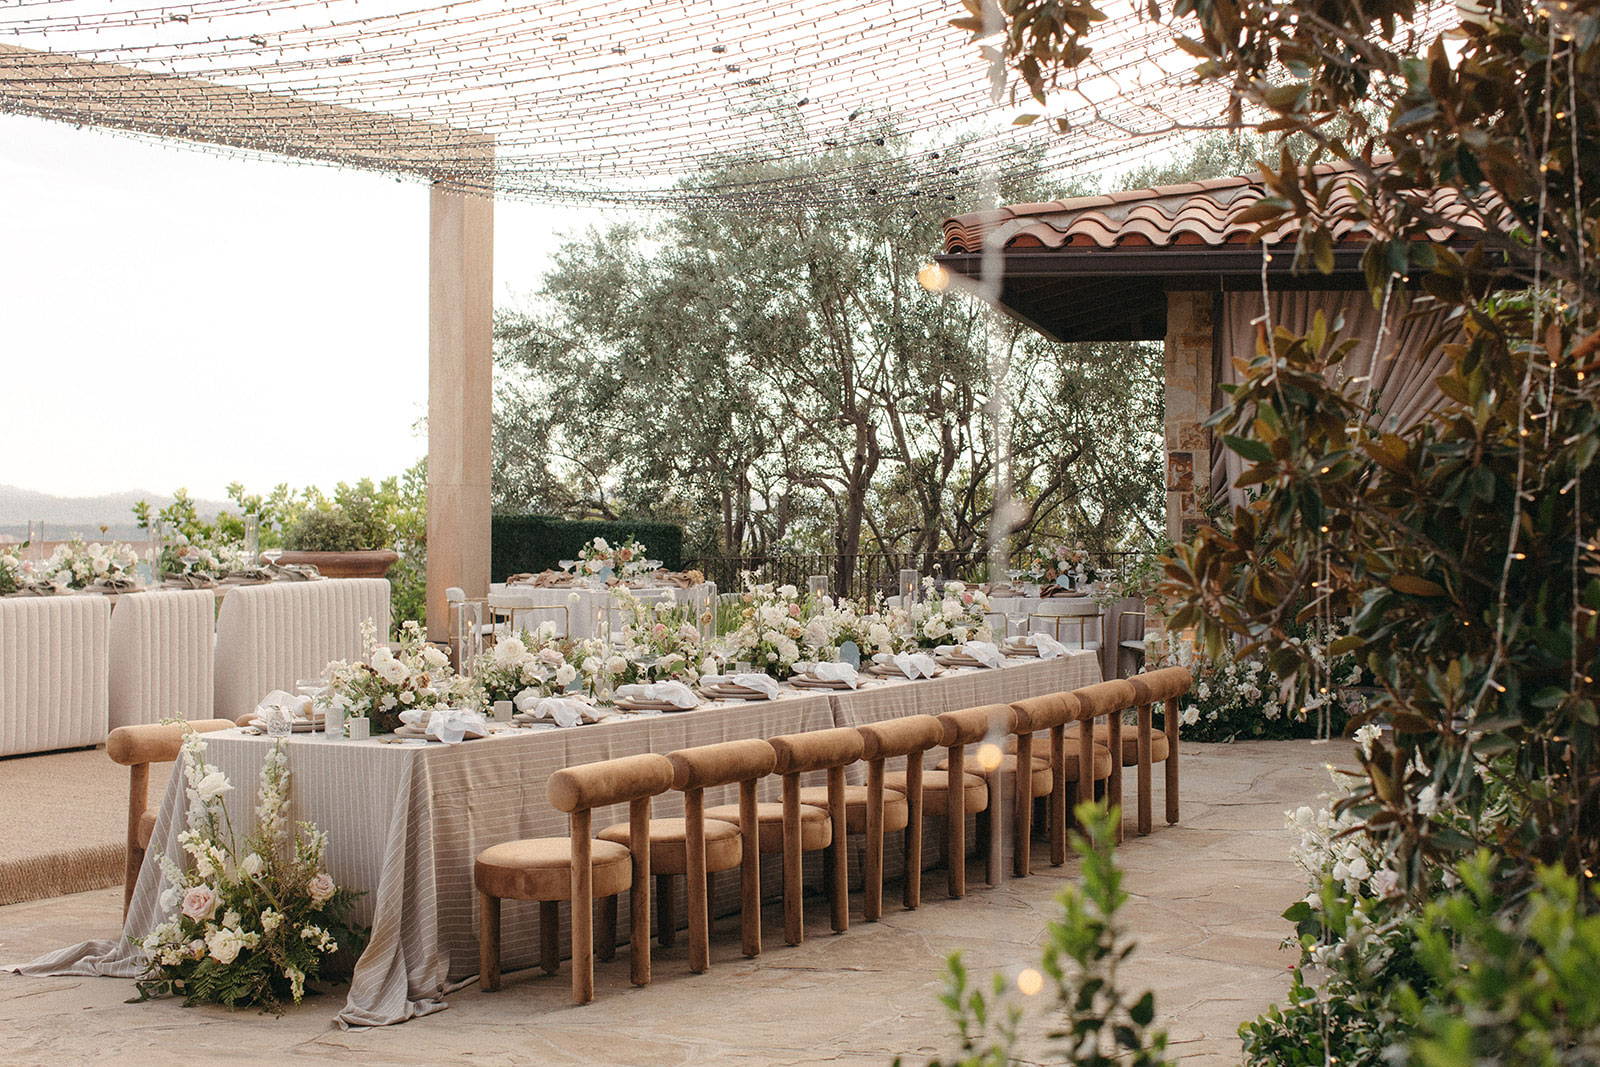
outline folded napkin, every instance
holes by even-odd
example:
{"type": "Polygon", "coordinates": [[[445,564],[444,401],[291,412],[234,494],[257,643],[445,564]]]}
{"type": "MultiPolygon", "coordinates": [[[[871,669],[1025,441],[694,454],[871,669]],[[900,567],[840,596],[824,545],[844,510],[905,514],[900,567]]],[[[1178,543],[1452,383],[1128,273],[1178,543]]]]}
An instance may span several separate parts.
{"type": "Polygon", "coordinates": [[[262,699],[254,710],[254,721],[257,726],[264,729],[275,717],[291,724],[296,721],[312,721],[313,703],[310,697],[291,693],[281,690],[273,690],[262,699]]]}
{"type": "Polygon", "coordinates": [[[969,658],[977,661],[991,668],[997,668],[1003,665],[1003,657],[998,647],[993,643],[981,641],[971,641],[962,645],[959,650],[969,658]]]}
{"type": "Polygon", "coordinates": [[[601,717],[593,707],[578,699],[565,697],[540,697],[531,690],[519,695],[514,701],[519,711],[535,719],[547,719],[564,728],[575,727],[586,722],[599,721],[601,717]]]}
{"type": "Polygon", "coordinates": [[[274,576],[273,571],[265,566],[247,566],[229,572],[223,580],[223,584],[231,585],[264,583],[271,581],[274,576]]]}
{"type": "Polygon", "coordinates": [[[701,677],[701,684],[706,686],[733,685],[760,692],[768,699],[777,699],[780,691],[777,681],[765,674],[744,673],[728,675],[710,675],[701,677]]]}
{"type": "Polygon", "coordinates": [[[413,708],[400,711],[400,718],[406,725],[423,730],[426,735],[449,745],[458,744],[467,737],[485,737],[488,733],[488,724],[481,712],[475,710],[447,708],[417,709],[413,708]]]}
{"type": "Polygon", "coordinates": [[[1019,646],[1030,646],[1036,649],[1041,659],[1052,659],[1064,655],[1069,651],[1066,646],[1048,634],[1044,633],[1030,633],[1015,639],[1014,643],[1019,646]]]}
{"type": "Polygon", "coordinates": [[[87,587],[88,591],[99,593],[125,593],[134,591],[141,588],[135,579],[127,577],[107,577],[98,579],[87,587]]]}
{"type": "Polygon", "coordinates": [[[322,577],[317,567],[309,564],[273,564],[264,568],[274,580],[304,581],[320,579],[322,577]]]}
{"type": "Polygon", "coordinates": [[[894,654],[889,659],[908,679],[927,678],[934,677],[939,668],[938,662],[924,652],[894,654]]]}
{"type": "Polygon", "coordinates": [[[676,707],[686,709],[697,707],[700,701],[685,683],[674,681],[664,681],[647,684],[633,684],[620,686],[615,692],[615,698],[637,703],[664,703],[676,707]]]}
{"type": "Polygon", "coordinates": [[[166,574],[162,576],[163,587],[181,589],[204,589],[216,587],[219,583],[215,577],[205,573],[194,572],[185,574],[166,574]]]}
{"type": "Polygon", "coordinates": [[[856,669],[849,664],[841,662],[818,662],[813,665],[809,673],[813,677],[819,680],[829,682],[845,682],[851,690],[858,688],[860,684],[860,677],[856,669]]]}

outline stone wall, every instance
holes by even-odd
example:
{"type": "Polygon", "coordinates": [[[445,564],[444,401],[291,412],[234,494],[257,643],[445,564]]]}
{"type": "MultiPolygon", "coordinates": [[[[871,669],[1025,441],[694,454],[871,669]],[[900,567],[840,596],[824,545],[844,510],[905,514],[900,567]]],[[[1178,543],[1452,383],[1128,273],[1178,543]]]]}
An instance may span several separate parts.
{"type": "Polygon", "coordinates": [[[1203,503],[1209,496],[1211,433],[1203,424],[1212,411],[1212,370],[1214,317],[1212,292],[1172,292],[1167,295],[1167,328],[1164,353],[1167,532],[1172,541],[1187,539],[1204,519],[1203,503]]]}

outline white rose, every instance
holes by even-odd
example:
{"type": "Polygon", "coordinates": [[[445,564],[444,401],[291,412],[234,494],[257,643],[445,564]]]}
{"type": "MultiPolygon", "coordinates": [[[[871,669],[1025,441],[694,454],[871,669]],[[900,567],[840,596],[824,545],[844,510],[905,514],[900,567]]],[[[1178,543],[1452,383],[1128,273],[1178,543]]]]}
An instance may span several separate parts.
{"type": "Polygon", "coordinates": [[[556,669],[554,677],[557,685],[564,688],[571,684],[576,679],[577,671],[569,664],[563,663],[556,669]]]}
{"type": "Polygon", "coordinates": [[[614,674],[622,674],[627,668],[627,661],[622,655],[613,655],[606,663],[606,667],[609,673],[614,674]]]}
{"type": "Polygon", "coordinates": [[[259,854],[252,852],[239,862],[238,869],[241,874],[247,877],[253,878],[260,874],[263,867],[263,860],[259,854]]]}
{"type": "Polygon", "coordinates": [[[224,927],[215,930],[206,937],[205,943],[211,957],[224,965],[231,964],[238,956],[245,944],[236,930],[224,927]]]}
{"type": "Polygon", "coordinates": [[[260,921],[263,931],[270,933],[277,929],[283,919],[282,915],[273,909],[269,908],[260,913],[260,921]]]}
{"type": "Polygon", "coordinates": [[[330,899],[335,893],[337,888],[332,878],[325,872],[321,872],[307,883],[307,892],[313,902],[320,905],[330,899]]]}
{"type": "Polygon", "coordinates": [[[512,665],[519,661],[528,651],[526,645],[519,639],[515,637],[509,637],[496,644],[494,648],[494,660],[501,665],[512,665]]]}
{"type": "Polygon", "coordinates": [[[206,775],[192,788],[197,800],[203,803],[209,802],[234,789],[222,771],[213,771],[206,775]]]}
{"type": "Polygon", "coordinates": [[[447,666],[450,658],[441,650],[431,645],[424,648],[422,655],[424,661],[432,667],[439,668],[447,666]]]}

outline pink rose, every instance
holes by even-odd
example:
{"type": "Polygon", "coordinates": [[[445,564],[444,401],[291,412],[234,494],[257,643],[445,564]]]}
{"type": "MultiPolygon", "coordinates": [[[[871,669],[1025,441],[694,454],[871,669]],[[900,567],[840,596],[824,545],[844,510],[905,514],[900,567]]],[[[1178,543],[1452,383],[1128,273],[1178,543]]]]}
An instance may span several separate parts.
{"type": "Polygon", "coordinates": [[[217,894],[209,887],[203,885],[190,888],[184,895],[181,905],[181,911],[184,916],[195,921],[209,920],[214,914],[218,904],[217,894]]]}
{"type": "Polygon", "coordinates": [[[797,604],[790,604],[788,609],[791,616],[797,618],[801,616],[801,607],[797,604]]]}
{"type": "Polygon", "coordinates": [[[320,905],[330,899],[336,891],[336,885],[331,876],[324,872],[318,874],[307,883],[307,891],[313,902],[320,905]]]}
{"type": "Polygon", "coordinates": [[[971,605],[974,601],[974,596],[971,592],[962,593],[962,602],[966,605],[971,605]]]}
{"type": "Polygon", "coordinates": [[[654,626],[653,631],[656,638],[664,638],[668,632],[665,624],[659,623],[654,626]]]}
{"type": "Polygon", "coordinates": [[[548,664],[555,665],[559,665],[565,660],[559,649],[549,647],[540,650],[539,659],[548,664]]]}
{"type": "Polygon", "coordinates": [[[627,548],[622,548],[617,551],[617,556],[620,561],[625,563],[630,562],[633,558],[633,553],[631,549],[627,548]]]}

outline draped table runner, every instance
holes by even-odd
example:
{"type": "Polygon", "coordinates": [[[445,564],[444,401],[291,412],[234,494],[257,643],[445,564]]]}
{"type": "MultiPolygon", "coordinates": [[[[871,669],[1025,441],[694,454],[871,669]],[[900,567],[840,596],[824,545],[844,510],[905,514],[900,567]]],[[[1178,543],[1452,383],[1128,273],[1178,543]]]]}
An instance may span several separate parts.
{"type": "MultiPolygon", "coordinates": [[[[567,836],[567,815],[550,807],[545,782],[556,769],[628,755],[871,722],[911,714],[929,714],[1079,687],[1100,679],[1095,655],[1081,651],[1051,661],[1011,660],[1001,670],[962,669],[925,681],[880,680],[855,691],[786,693],[775,702],[716,702],[687,713],[630,716],[580,728],[506,732],[454,746],[331,741],[314,734],[288,739],[292,819],[313,821],[329,835],[328,868],[338,884],[364,892],[357,918],[372,925],[371,941],[358,961],[338,1023],[352,1028],[400,1022],[444,1008],[443,994],[476,977],[477,959],[473,858],[495,843],[523,838],[567,836]]],[[[159,853],[182,861],[176,836],[184,821],[183,775],[172,775],[120,941],[89,941],[11,968],[31,976],[70,974],[135,978],[144,968],[143,954],[129,941],[161,922],[159,853]]],[[[224,731],[207,735],[207,760],[226,773],[236,789],[225,797],[241,835],[252,824],[257,776],[272,741],[264,736],[224,731]]],[[[532,964],[539,956],[535,904],[506,901],[503,910],[503,958],[507,970],[532,964]]],[[[655,816],[681,815],[681,795],[669,792],[655,799],[655,816]]],[[[626,804],[594,812],[595,829],[628,819],[626,804]]],[[[736,801],[734,786],[708,791],[708,805],[736,801]]],[[[772,776],[760,782],[762,800],[777,800],[781,782],[772,776]]]]}
{"type": "MultiPolygon", "coordinates": [[[[566,587],[545,587],[522,583],[514,584],[492,583],[486,602],[492,610],[503,613],[528,612],[527,619],[516,619],[516,628],[536,629],[544,621],[559,621],[568,613],[568,636],[579,640],[597,637],[596,621],[603,611],[616,612],[619,608],[611,589],[593,589],[586,586],[566,587]],[[571,601],[574,594],[578,597],[576,605],[571,601]]],[[[702,583],[691,587],[664,586],[629,589],[635,596],[646,601],[659,599],[669,592],[676,605],[708,606],[711,585],[702,583]]],[[[620,628],[622,620],[613,615],[612,628],[620,628]]]]}

